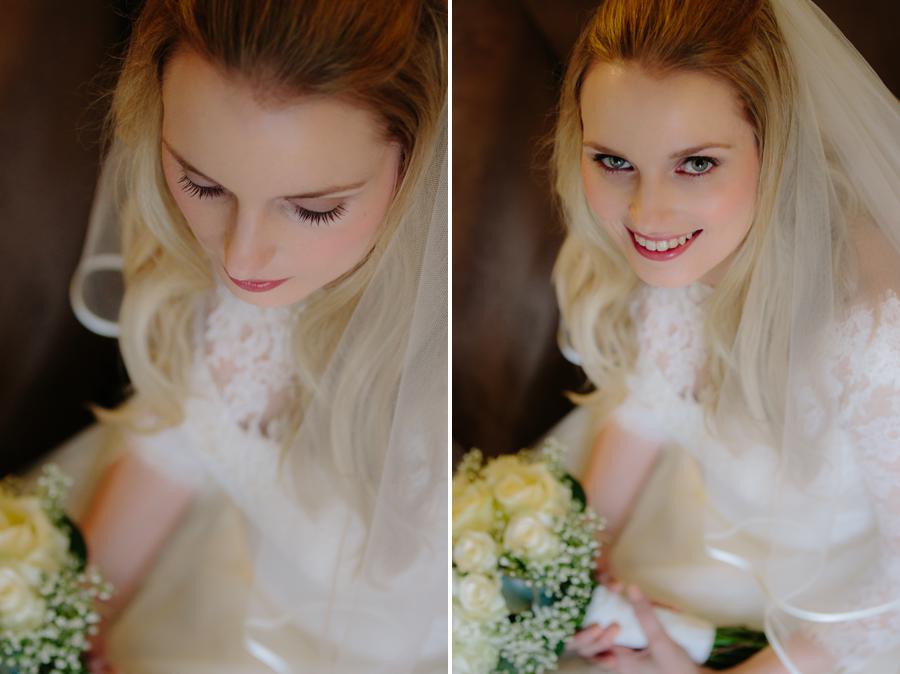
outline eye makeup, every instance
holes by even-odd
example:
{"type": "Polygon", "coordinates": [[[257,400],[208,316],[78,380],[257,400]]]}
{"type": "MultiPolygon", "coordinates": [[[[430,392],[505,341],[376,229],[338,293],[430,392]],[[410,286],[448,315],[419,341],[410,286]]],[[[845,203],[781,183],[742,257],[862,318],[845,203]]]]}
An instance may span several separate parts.
{"type": "Polygon", "coordinates": [[[346,209],[343,203],[330,210],[324,211],[318,211],[304,208],[292,203],[293,209],[298,218],[311,224],[318,226],[332,223],[341,217],[346,213],[346,209]]]}
{"type": "MultiPolygon", "coordinates": [[[[296,217],[302,221],[318,226],[333,223],[347,212],[344,204],[340,203],[334,208],[324,211],[320,211],[302,207],[296,204],[291,203],[291,209],[296,217]]],[[[182,185],[182,189],[191,196],[198,199],[213,198],[220,196],[226,191],[220,186],[212,187],[199,185],[191,180],[185,172],[177,181],[182,185]]]]}
{"type": "MultiPolygon", "coordinates": [[[[685,158],[678,167],[690,166],[695,170],[679,170],[675,173],[693,178],[702,176],[709,173],[720,164],[719,160],[706,156],[691,156],[685,158]]],[[[596,153],[592,155],[592,160],[603,168],[609,174],[621,174],[631,172],[634,167],[626,160],[618,156],[602,153],[596,153]]]]}
{"type": "Polygon", "coordinates": [[[193,197],[200,199],[217,197],[224,193],[224,189],[218,186],[214,187],[204,186],[196,184],[188,177],[186,173],[182,173],[181,177],[178,181],[182,186],[183,190],[193,197]]]}

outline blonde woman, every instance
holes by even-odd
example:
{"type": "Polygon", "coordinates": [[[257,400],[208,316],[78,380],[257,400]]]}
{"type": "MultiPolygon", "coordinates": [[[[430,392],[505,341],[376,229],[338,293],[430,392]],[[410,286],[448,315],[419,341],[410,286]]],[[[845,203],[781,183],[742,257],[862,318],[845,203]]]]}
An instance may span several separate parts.
{"type": "Polygon", "coordinates": [[[900,655],[900,396],[900,116],[896,100],[830,21],[809,0],[607,0],[592,17],[574,48],[563,85],[555,143],[556,187],[569,232],[554,271],[566,348],[594,382],[597,391],[580,400],[595,413],[590,454],[583,474],[589,501],[608,521],[603,577],[625,581],[650,643],[641,653],[615,645],[618,625],[591,625],[574,637],[570,649],[594,662],[598,671],[683,673],[703,671],[658,628],[647,597],[724,625],[764,628],[771,646],[732,670],[744,673],[896,672],[900,655]]]}
{"type": "Polygon", "coordinates": [[[82,520],[92,560],[117,588],[92,652],[92,670],[136,673],[264,672],[434,672],[446,670],[446,158],[445,144],[446,8],[443,2],[407,0],[386,8],[366,2],[231,2],[211,0],[148,0],[138,16],[112,101],[109,150],[84,257],[72,288],[76,310],[92,327],[117,333],[134,392],[122,408],[99,412],[114,455],[82,520]],[[102,271],[120,266],[125,280],[121,305],[102,271]]]}

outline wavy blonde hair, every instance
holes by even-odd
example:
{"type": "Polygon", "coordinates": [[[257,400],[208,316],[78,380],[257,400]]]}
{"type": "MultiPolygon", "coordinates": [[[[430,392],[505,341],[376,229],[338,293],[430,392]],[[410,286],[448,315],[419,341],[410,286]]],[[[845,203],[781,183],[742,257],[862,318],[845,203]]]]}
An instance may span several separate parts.
{"type": "Polygon", "coordinates": [[[161,167],[162,77],[167,63],[178,49],[192,49],[226,72],[253,87],[261,102],[277,105],[303,95],[334,96],[373,111],[382,124],[387,138],[398,143],[402,151],[401,181],[370,253],[354,269],[308,298],[293,332],[293,350],[301,382],[293,417],[294,435],[302,417],[303,406],[312,395],[339,339],[397,226],[412,203],[437,142],[446,88],[446,7],[440,0],[401,0],[388,11],[374,3],[321,0],[148,0],[136,22],[115,91],[107,131],[120,192],[125,294],[120,313],[120,348],[136,393],[116,411],[97,411],[102,420],[142,432],[152,432],[181,422],[192,355],[194,318],[214,281],[208,262],[167,188],[161,167]]]}
{"type": "MultiPolygon", "coordinates": [[[[640,282],[609,235],[596,222],[588,206],[580,172],[582,145],[580,90],[587,72],[596,63],[634,62],[656,74],[678,71],[701,72],[727,83],[735,93],[755,134],[760,164],[755,210],[751,227],[728,270],[708,301],[704,333],[710,356],[709,371],[714,396],[706,402],[708,414],[715,409],[727,371],[738,372],[742,395],[752,418],[776,432],[783,412],[784,381],[789,343],[789,298],[776,289],[789,287],[794,242],[785,235],[772,231],[786,154],[797,131],[795,70],[769,0],[607,0],[595,13],[575,44],[564,79],[555,134],[553,162],[556,194],[569,231],[553,271],[557,294],[568,336],[597,392],[575,398],[581,402],[595,402],[607,413],[625,397],[625,377],[637,358],[635,328],[628,309],[640,282]],[[778,236],[779,246],[763,243],[778,236]],[[755,295],[751,302],[746,301],[752,284],[755,295]]],[[[846,229],[833,230],[836,279],[849,286],[852,273],[846,229]]],[[[830,161],[831,178],[838,188],[845,187],[844,203],[853,204],[852,190],[836,161],[830,161]]]]}

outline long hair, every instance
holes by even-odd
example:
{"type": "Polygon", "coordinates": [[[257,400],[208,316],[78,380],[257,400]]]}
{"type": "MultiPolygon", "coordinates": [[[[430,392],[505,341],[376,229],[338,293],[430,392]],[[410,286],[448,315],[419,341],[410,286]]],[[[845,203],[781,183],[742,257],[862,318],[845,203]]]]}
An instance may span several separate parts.
{"type": "MultiPolygon", "coordinates": [[[[596,63],[633,62],[655,74],[682,71],[706,74],[728,84],[734,92],[755,135],[760,166],[753,222],[729,269],[708,300],[704,334],[710,356],[710,377],[714,394],[708,402],[708,412],[713,412],[729,367],[740,373],[743,393],[755,417],[777,426],[789,343],[789,298],[773,289],[789,287],[792,251],[780,250],[779,260],[768,254],[774,247],[764,246],[773,224],[785,159],[798,122],[794,103],[797,85],[794,67],[769,0],[607,0],[595,13],[575,44],[564,79],[555,133],[553,164],[556,191],[568,233],[553,272],[558,298],[568,335],[597,391],[579,399],[598,403],[608,412],[625,394],[625,377],[636,360],[635,329],[628,308],[640,283],[614,242],[596,222],[587,203],[580,172],[582,133],[579,92],[587,72],[596,63]],[[768,289],[748,303],[748,292],[754,278],[768,289]],[[739,333],[742,348],[734,348],[739,333]]],[[[848,244],[844,233],[837,232],[835,244],[835,264],[846,267],[848,244]]]]}
{"type": "MultiPolygon", "coordinates": [[[[332,353],[397,226],[411,204],[434,150],[446,91],[446,8],[439,0],[400,0],[388,9],[376,3],[323,0],[148,0],[137,19],[115,91],[108,123],[108,141],[120,148],[113,160],[123,195],[121,217],[126,290],[120,314],[120,348],[136,394],[118,410],[100,412],[101,419],[147,433],[181,422],[193,352],[194,317],[215,281],[209,263],[165,185],[161,164],[162,79],[167,63],[180,48],[194,51],[227,74],[252,87],[261,104],[277,105],[308,94],[335,97],[371,110],[382,125],[385,135],[402,149],[401,179],[371,251],[357,267],[309,297],[293,327],[292,350],[301,382],[286,444],[299,427],[304,405],[314,393],[332,353]]],[[[363,380],[350,398],[366,396],[363,380]]]]}

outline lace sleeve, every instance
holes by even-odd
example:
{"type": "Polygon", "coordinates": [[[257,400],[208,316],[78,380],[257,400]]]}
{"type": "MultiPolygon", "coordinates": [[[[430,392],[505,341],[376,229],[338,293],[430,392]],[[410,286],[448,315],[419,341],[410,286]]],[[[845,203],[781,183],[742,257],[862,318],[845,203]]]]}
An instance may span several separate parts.
{"type": "MultiPolygon", "coordinates": [[[[841,341],[845,357],[838,362],[838,370],[843,383],[845,410],[842,416],[871,505],[875,524],[873,552],[863,571],[854,577],[863,579],[854,584],[848,579],[843,605],[859,611],[900,602],[900,300],[891,294],[880,308],[877,326],[873,329],[873,314],[869,311],[858,312],[846,326],[841,341]]],[[[900,665],[900,605],[890,610],[820,628],[815,636],[836,657],[838,674],[864,672],[897,672],[900,665]]]]}
{"type": "Polygon", "coordinates": [[[208,477],[203,465],[198,459],[186,421],[153,434],[129,433],[122,439],[126,450],[136,453],[142,461],[168,480],[193,489],[199,489],[207,484],[208,477]]]}
{"type": "Polygon", "coordinates": [[[631,307],[638,344],[638,356],[635,367],[626,380],[628,391],[625,399],[612,415],[622,427],[645,437],[662,441],[671,438],[674,430],[690,421],[686,417],[686,408],[696,401],[695,391],[699,372],[705,360],[705,350],[703,342],[703,301],[711,290],[705,286],[695,285],[687,288],[660,288],[645,286],[640,289],[631,307]]]}

